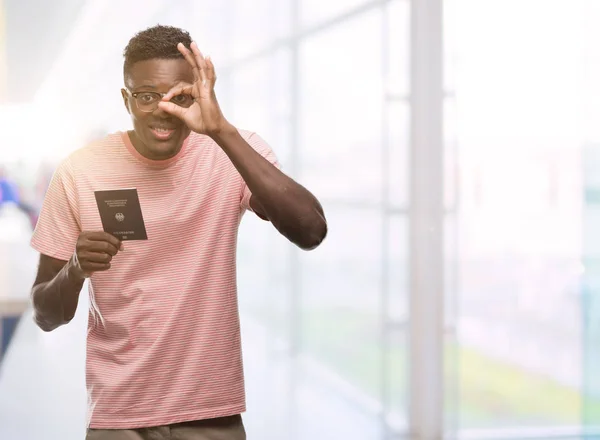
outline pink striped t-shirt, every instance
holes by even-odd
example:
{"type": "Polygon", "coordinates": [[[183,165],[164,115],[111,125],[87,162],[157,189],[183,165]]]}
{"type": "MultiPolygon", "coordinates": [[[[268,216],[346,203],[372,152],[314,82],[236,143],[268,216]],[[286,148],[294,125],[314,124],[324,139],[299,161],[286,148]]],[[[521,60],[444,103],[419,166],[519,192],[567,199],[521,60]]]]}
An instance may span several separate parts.
{"type": "MultiPolygon", "coordinates": [[[[125,249],[114,257],[110,271],[93,273],[89,285],[90,305],[87,336],[86,377],[88,396],[88,427],[102,429],[119,429],[155,426],[237,414],[245,411],[245,396],[236,282],[236,245],[238,229],[244,211],[249,210],[250,191],[224,151],[208,137],[192,133],[177,156],[165,161],[148,160],[135,150],[126,133],[117,132],[72,153],[57,169],[50,184],[31,243],[40,253],[63,260],[71,258],[80,231],[103,230],[93,190],[137,188],[149,240],[124,242],[125,249]]],[[[280,166],[271,149],[257,134],[239,130],[247,142],[275,166],[280,166]]]]}

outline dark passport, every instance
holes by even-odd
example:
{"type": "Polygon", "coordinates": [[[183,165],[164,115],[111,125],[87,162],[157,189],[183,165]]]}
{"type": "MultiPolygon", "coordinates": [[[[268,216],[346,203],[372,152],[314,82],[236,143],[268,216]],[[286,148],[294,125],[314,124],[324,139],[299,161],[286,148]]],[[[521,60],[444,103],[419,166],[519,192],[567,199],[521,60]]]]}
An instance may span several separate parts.
{"type": "Polygon", "coordinates": [[[131,189],[105,190],[95,191],[95,196],[101,219],[104,231],[113,235],[117,238],[123,241],[130,240],[147,240],[147,235],[145,225],[138,196],[137,189],[133,188],[131,189]]]}

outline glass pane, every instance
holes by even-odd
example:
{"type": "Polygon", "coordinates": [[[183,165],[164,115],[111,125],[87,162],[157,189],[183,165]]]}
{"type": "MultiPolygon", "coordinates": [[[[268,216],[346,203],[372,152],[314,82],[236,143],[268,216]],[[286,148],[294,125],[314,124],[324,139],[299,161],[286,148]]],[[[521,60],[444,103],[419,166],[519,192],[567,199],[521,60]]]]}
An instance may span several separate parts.
{"type": "MultiPolygon", "coordinates": [[[[287,438],[292,435],[290,421],[296,400],[291,397],[295,384],[291,373],[290,350],[297,325],[293,318],[297,311],[293,310],[294,277],[293,246],[268,223],[249,212],[244,215],[238,236],[237,262],[238,280],[238,299],[241,316],[248,403],[255,410],[244,420],[249,437],[268,438],[287,438]]],[[[290,111],[290,58],[288,50],[280,50],[245,64],[220,80],[219,90],[223,91],[222,109],[227,118],[238,127],[256,132],[269,143],[285,169],[292,166],[289,162],[291,128],[290,111]]]]}
{"type": "Polygon", "coordinates": [[[409,289],[408,256],[408,222],[406,216],[394,216],[389,218],[389,237],[384,237],[384,243],[387,243],[388,261],[382,262],[387,274],[387,300],[384,304],[384,312],[387,325],[384,335],[384,352],[385,372],[383,388],[386,397],[387,418],[391,431],[397,433],[405,431],[406,427],[406,416],[408,401],[408,365],[407,361],[408,341],[408,293],[409,289]]]}
{"type": "Polygon", "coordinates": [[[585,108],[583,115],[585,127],[585,137],[588,142],[600,142],[600,124],[597,123],[600,119],[600,81],[596,80],[600,77],[600,57],[588,57],[586,60],[585,70],[584,74],[586,79],[585,88],[587,96],[584,104],[585,108]]]}
{"type": "Polygon", "coordinates": [[[600,28],[597,24],[600,17],[600,2],[589,0],[585,0],[583,11],[584,15],[583,26],[583,72],[584,108],[582,114],[584,125],[585,140],[589,142],[600,142],[600,124],[597,123],[600,119],[600,81],[597,80],[600,76],[600,55],[596,43],[600,38],[600,28]]]}
{"type": "Polygon", "coordinates": [[[300,50],[300,132],[302,181],[322,198],[343,201],[374,203],[381,201],[382,189],[382,148],[381,141],[382,121],[381,12],[376,10],[322,32],[301,43],[300,50]]]}
{"type": "Polygon", "coordinates": [[[456,20],[452,28],[455,32],[455,71],[447,73],[456,75],[456,91],[461,104],[475,110],[460,114],[460,125],[470,129],[461,136],[489,137],[492,133],[501,142],[509,144],[506,148],[514,148],[509,142],[510,136],[555,138],[569,139],[579,135],[577,121],[578,111],[571,111],[580,105],[580,97],[576,85],[580,83],[581,73],[580,49],[583,45],[581,34],[581,5],[583,0],[557,0],[550,2],[542,0],[453,0],[456,10],[448,9],[448,14],[456,20]],[[531,23],[535,23],[536,32],[531,32],[531,23]],[[564,32],[555,32],[559,23],[564,32]],[[480,102],[487,103],[475,111],[480,102]],[[548,104],[551,95],[553,104],[548,104]]]}
{"type": "Polygon", "coordinates": [[[458,150],[457,115],[457,104],[455,98],[449,98],[444,101],[444,172],[444,205],[446,210],[452,212],[456,210],[458,205],[457,188],[459,184],[458,165],[458,150]]]}
{"type": "Polygon", "coordinates": [[[258,319],[279,334],[283,333],[287,336],[290,311],[289,304],[292,287],[289,282],[290,270],[290,249],[287,240],[278,234],[271,225],[259,219],[254,214],[246,213],[240,227],[238,250],[238,277],[241,281],[239,287],[239,301],[242,312],[251,314],[253,318],[258,319]]]}
{"type": "MultiPolygon", "coordinates": [[[[353,395],[344,407],[347,416],[355,413],[357,405],[364,413],[381,402],[382,372],[381,316],[382,278],[381,264],[382,260],[382,215],[380,211],[337,208],[325,205],[329,226],[329,236],[320,248],[301,258],[302,332],[302,352],[330,373],[331,383],[345,383],[344,391],[337,392],[353,395]]],[[[371,415],[376,420],[376,411],[371,415]]]]}
{"type": "Polygon", "coordinates": [[[583,256],[581,292],[583,302],[582,307],[583,329],[583,376],[582,381],[583,393],[583,420],[586,427],[600,427],[600,376],[598,372],[600,368],[600,350],[598,349],[600,340],[600,301],[598,301],[600,272],[600,235],[597,231],[600,218],[600,180],[598,172],[600,168],[600,145],[596,143],[587,146],[583,152],[583,192],[584,196],[583,219],[583,256]]]}
{"type": "MultiPolygon", "coordinates": [[[[463,427],[520,426],[540,426],[562,424],[577,424],[579,419],[580,304],[572,289],[580,256],[581,212],[572,207],[581,196],[579,191],[564,191],[559,206],[551,206],[547,191],[549,173],[544,173],[544,161],[524,157],[524,150],[513,154],[500,172],[492,173],[492,169],[500,171],[498,162],[480,163],[483,176],[480,206],[469,208],[463,204],[460,214],[460,276],[459,325],[461,350],[461,419],[463,427]],[[507,182],[505,176],[510,169],[511,183],[507,182]]],[[[567,154],[561,160],[560,186],[568,184],[569,175],[578,172],[576,158],[567,154]]],[[[492,147],[480,145],[489,151],[492,147]]]]}
{"type": "Polygon", "coordinates": [[[462,12],[461,8],[463,0],[443,0],[444,8],[443,24],[444,28],[443,34],[444,54],[444,90],[450,93],[454,92],[456,88],[456,65],[461,62],[458,58],[460,54],[457,48],[457,40],[460,30],[455,27],[459,25],[460,12],[462,12]]]}
{"type": "Polygon", "coordinates": [[[389,261],[384,262],[388,278],[387,284],[388,292],[388,300],[385,312],[388,320],[398,323],[404,324],[408,319],[408,304],[409,276],[408,269],[409,265],[408,256],[408,248],[409,244],[408,235],[408,218],[402,214],[388,217],[389,225],[389,236],[384,235],[383,239],[387,246],[387,252],[386,257],[389,261]]]}
{"type": "Polygon", "coordinates": [[[410,73],[410,34],[411,30],[410,25],[410,0],[393,0],[386,4],[385,9],[385,13],[387,40],[385,44],[387,48],[387,65],[386,80],[387,92],[394,97],[399,97],[408,98],[409,93],[410,73]]]}
{"type": "Polygon", "coordinates": [[[284,169],[289,164],[291,124],[290,111],[290,98],[291,94],[290,71],[291,57],[288,49],[282,49],[235,70],[222,86],[223,91],[227,93],[227,99],[223,111],[227,110],[226,117],[238,127],[257,132],[273,149],[284,169]]]}
{"type": "Polygon", "coordinates": [[[182,18],[178,19],[171,19],[160,16],[156,19],[163,23],[176,26],[181,23],[183,28],[188,30],[193,39],[197,42],[201,51],[206,55],[210,55],[213,59],[219,78],[223,68],[231,61],[232,53],[231,35],[229,28],[232,18],[231,13],[224,2],[207,2],[189,1],[189,8],[185,7],[174,8],[169,4],[165,4],[165,8],[164,13],[175,14],[182,18]]]}
{"type": "Polygon", "coordinates": [[[326,1],[314,0],[300,0],[300,21],[303,26],[310,26],[326,20],[331,20],[331,19],[344,14],[358,7],[373,2],[368,0],[330,0],[326,1]]]}
{"type": "Polygon", "coordinates": [[[388,339],[389,349],[384,352],[384,358],[387,363],[387,381],[384,385],[388,394],[388,410],[386,414],[386,421],[388,426],[388,430],[395,435],[400,436],[406,433],[408,428],[407,414],[408,408],[408,349],[408,336],[405,330],[400,328],[390,332],[388,339]]]}
{"type": "Polygon", "coordinates": [[[234,59],[248,56],[267,47],[277,40],[288,36],[292,29],[291,22],[290,0],[255,0],[251,1],[241,0],[231,0],[231,7],[227,9],[220,7],[226,17],[225,28],[229,30],[226,37],[230,43],[229,51],[234,59]]]}
{"type": "Polygon", "coordinates": [[[389,156],[387,162],[389,181],[388,193],[391,206],[395,208],[407,208],[408,206],[410,188],[409,185],[409,166],[410,106],[408,102],[400,101],[392,102],[387,105],[387,116],[389,151],[389,156]]]}
{"type": "Polygon", "coordinates": [[[583,376],[582,380],[583,408],[583,423],[586,428],[598,430],[600,426],[600,354],[600,304],[598,300],[600,267],[600,236],[597,232],[600,216],[600,182],[598,170],[600,169],[600,131],[598,124],[600,113],[600,89],[598,78],[600,71],[600,56],[592,39],[600,37],[600,29],[597,25],[600,15],[600,2],[586,1],[584,5],[584,76],[583,89],[585,93],[584,109],[583,113],[586,145],[582,156],[584,195],[583,224],[583,271],[581,290],[583,301],[582,306],[583,328],[583,376]]]}
{"type": "Polygon", "coordinates": [[[458,216],[454,213],[448,213],[444,219],[444,325],[445,329],[444,366],[445,425],[447,434],[452,438],[457,433],[459,420],[460,396],[459,395],[459,359],[460,351],[457,339],[458,296],[459,282],[458,271],[460,267],[459,252],[458,216]]]}
{"type": "Polygon", "coordinates": [[[582,251],[582,175],[579,115],[583,96],[576,86],[582,74],[580,58],[582,2],[567,0],[549,2],[541,0],[453,0],[449,5],[455,44],[456,113],[446,112],[447,127],[456,126],[458,174],[460,207],[457,218],[457,343],[448,347],[456,350],[460,429],[467,431],[471,429],[510,430],[548,428],[580,426],[582,419],[582,311],[579,291],[582,251]]]}
{"type": "MultiPolygon", "coordinates": [[[[259,219],[253,213],[246,213],[240,227],[238,242],[238,270],[240,282],[240,308],[273,329],[273,333],[289,339],[290,306],[291,286],[289,282],[290,272],[290,244],[272,226],[259,219]]],[[[281,50],[236,70],[226,80],[224,87],[229,94],[225,111],[228,119],[238,127],[257,132],[271,146],[281,162],[283,169],[288,165],[290,134],[289,99],[290,92],[289,73],[290,61],[289,52],[281,50]]]]}

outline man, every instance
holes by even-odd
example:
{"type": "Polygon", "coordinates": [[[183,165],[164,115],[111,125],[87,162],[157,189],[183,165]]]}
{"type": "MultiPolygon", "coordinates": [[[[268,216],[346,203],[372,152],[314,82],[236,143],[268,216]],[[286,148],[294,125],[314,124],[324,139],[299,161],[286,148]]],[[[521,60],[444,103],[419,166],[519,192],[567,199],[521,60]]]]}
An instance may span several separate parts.
{"type": "Polygon", "coordinates": [[[313,195],[278,169],[279,165],[273,152],[257,134],[236,129],[222,114],[215,95],[215,69],[211,59],[203,56],[187,32],[174,27],[156,26],[134,35],[124,52],[124,83],[122,97],[133,122],[132,131],[112,134],[71,154],[58,168],[50,184],[31,245],[41,253],[38,274],[32,292],[35,322],[45,331],[51,331],[73,319],[84,280],[89,277],[90,306],[87,344],[86,377],[89,402],[88,439],[106,440],[158,438],[199,439],[242,439],[246,437],[240,414],[246,410],[236,286],[236,235],[242,214],[246,209],[271,222],[280,233],[302,249],[311,250],[320,244],[328,231],[323,210],[313,195]],[[149,240],[123,242],[103,231],[93,190],[137,188],[149,240]]]}

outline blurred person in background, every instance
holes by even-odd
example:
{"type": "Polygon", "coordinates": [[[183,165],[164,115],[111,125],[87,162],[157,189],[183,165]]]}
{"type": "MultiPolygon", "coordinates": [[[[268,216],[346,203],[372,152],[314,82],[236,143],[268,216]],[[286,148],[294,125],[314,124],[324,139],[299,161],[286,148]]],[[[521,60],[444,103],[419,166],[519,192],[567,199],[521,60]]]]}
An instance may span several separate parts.
{"type": "Polygon", "coordinates": [[[0,205],[6,203],[12,202],[13,203],[18,203],[19,200],[17,187],[15,182],[9,178],[8,174],[5,168],[0,166],[0,205]]]}
{"type": "Polygon", "coordinates": [[[8,204],[14,205],[20,211],[27,216],[31,228],[34,229],[37,221],[37,213],[35,209],[21,197],[19,188],[16,182],[8,176],[8,173],[4,167],[0,167],[0,210],[8,204]]]}
{"type": "Polygon", "coordinates": [[[241,415],[246,410],[236,280],[236,240],[241,217],[247,209],[269,222],[292,243],[305,250],[315,249],[327,235],[327,225],[320,202],[306,189],[281,172],[274,152],[257,133],[238,129],[223,116],[215,94],[216,70],[210,57],[204,57],[187,32],[177,28],[158,25],[134,35],[124,51],[124,87],[121,92],[125,107],[131,116],[134,130],[110,134],[74,152],[58,166],[49,185],[31,244],[40,254],[39,270],[32,291],[35,321],[43,331],[51,331],[73,320],[84,281],[89,278],[90,305],[87,342],[86,371],[89,407],[87,438],[101,440],[161,438],[198,439],[242,439],[246,437],[241,415]],[[149,240],[123,242],[103,231],[93,190],[137,187],[149,240]]]}

